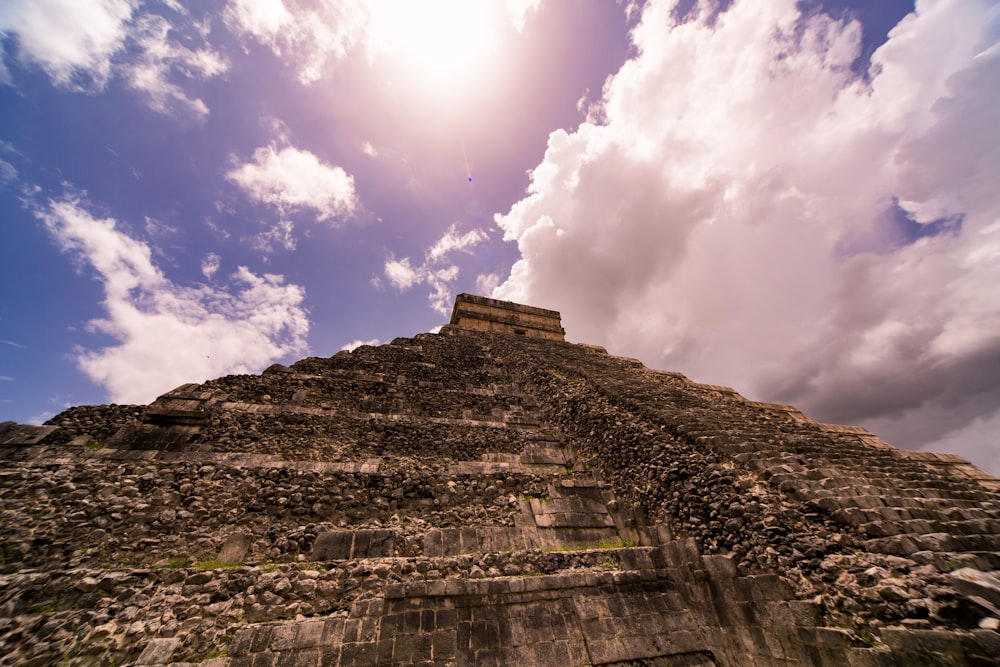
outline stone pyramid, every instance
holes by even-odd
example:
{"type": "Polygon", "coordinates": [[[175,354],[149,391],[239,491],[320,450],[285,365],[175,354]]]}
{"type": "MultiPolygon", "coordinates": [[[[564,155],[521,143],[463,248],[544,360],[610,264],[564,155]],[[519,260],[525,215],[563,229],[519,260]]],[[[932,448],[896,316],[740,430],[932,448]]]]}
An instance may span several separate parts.
{"type": "Polygon", "coordinates": [[[955,456],[902,452],[860,428],[815,423],[790,406],[751,402],[727,387],[704,385],[592,346],[565,342],[558,312],[460,294],[450,324],[441,331],[267,369],[259,376],[231,376],[177,388],[148,405],[72,407],[42,427],[0,423],[0,665],[201,665],[207,667],[326,667],[356,665],[680,666],[743,665],[1000,665],[1000,481],[955,456]]]}

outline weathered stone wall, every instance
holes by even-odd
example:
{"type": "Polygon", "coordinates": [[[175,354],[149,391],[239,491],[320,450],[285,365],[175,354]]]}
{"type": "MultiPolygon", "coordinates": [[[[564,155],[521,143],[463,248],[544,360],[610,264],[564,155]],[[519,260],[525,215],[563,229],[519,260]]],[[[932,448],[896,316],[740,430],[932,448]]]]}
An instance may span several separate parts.
{"type": "Polygon", "coordinates": [[[861,429],[816,424],[791,407],[748,402],[730,388],[695,384],[679,374],[654,371],[595,347],[452,327],[444,332],[270,368],[259,376],[235,376],[177,388],[149,406],[100,406],[69,409],[43,429],[3,425],[0,432],[0,664],[156,664],[203,661],[210,667],[379,664],[914,665],[995,664],[1000,651],[1000,499],[954,461],[939,465],[904,455],[861,429]]]}
{"type": "Polygon", "coordinates": [[[458,294],[449,325],[453,326],[487,332],[519,335],[550,340],[564,340],[565,332],[561,325],[561,318],[559,312],[468,294],[458,294]]]}

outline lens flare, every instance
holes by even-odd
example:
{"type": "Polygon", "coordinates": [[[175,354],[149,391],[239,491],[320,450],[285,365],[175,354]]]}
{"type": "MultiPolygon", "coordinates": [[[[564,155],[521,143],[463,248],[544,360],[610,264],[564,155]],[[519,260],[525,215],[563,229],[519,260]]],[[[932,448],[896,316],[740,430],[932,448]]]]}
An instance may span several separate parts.
{"type": "Polygon", "coordinates": [[[424,85],[453,87],[469,83],[476,77],[481,77],[497,49],[498,29],[504,19],[503,15],[497,15],[497,3],[473,0],[384,0],[373,6],[370,42],[374,58],[388,56],[421,80],[424,85]]]}

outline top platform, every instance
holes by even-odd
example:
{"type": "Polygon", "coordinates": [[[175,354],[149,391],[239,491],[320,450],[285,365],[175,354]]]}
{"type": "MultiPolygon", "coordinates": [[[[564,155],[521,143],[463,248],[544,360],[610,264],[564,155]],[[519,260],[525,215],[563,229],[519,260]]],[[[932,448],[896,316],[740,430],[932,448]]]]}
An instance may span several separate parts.
{"type": "Polygon", "coordinates": [[[565,331],[561,325],[561,314],[556,311],[464,293],[457,295],[449,326],[553,340],[565,340],[565,331]]]}

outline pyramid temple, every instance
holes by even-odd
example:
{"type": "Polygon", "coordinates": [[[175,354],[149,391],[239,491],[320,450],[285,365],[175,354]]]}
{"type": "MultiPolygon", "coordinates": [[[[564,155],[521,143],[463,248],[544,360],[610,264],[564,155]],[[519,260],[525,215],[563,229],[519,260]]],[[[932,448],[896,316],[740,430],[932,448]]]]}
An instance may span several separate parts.
{"type": "Polygon", "coordinates": [[[731,388],[701,384],[591,345],[567,343],[558,312],[470,295],[458,295],[450,323],[439,331],[242,375],[180,386],[147,405],[78,406],[40,426],[0,423],[0,665],[100,665],[238,667],[337,667],[378,665],[657,666],[940,666],[1000,664],[1000,481],[956,456],[898,450],[862,428],[816,423],[791,406],[748,401],[731,388]]]}

